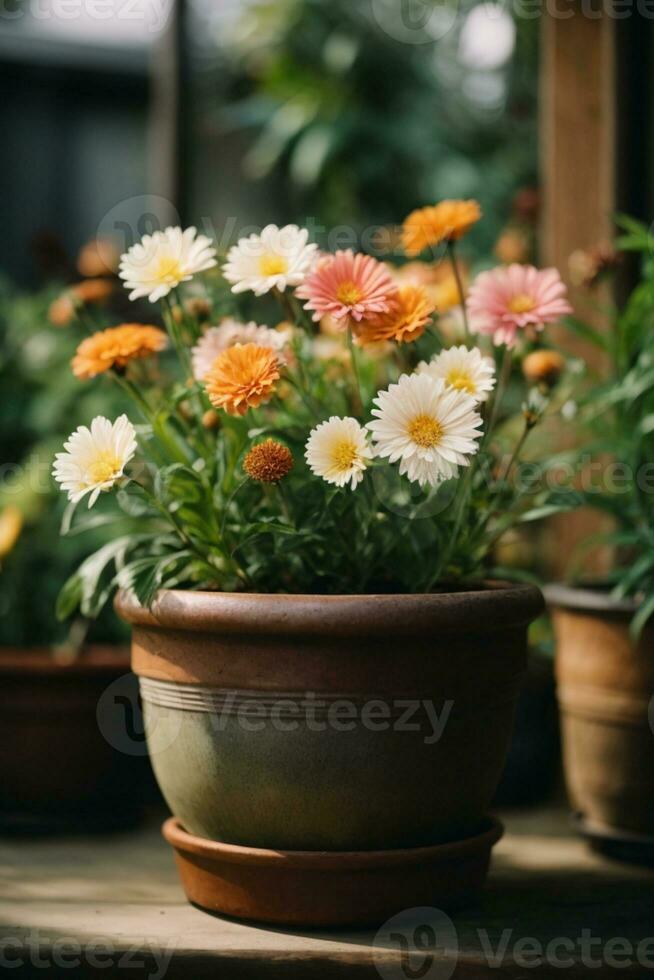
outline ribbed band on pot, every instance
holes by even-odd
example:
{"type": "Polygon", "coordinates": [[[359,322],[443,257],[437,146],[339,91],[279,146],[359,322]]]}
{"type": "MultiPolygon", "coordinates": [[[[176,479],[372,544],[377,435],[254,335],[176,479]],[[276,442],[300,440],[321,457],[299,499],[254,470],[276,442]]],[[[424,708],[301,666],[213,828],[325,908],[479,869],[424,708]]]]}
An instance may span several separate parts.
{"type": "MultiPolygon", "coordinates": [[[[259,718],[270,717],[296,719],[301,715],[324,719],[341,708],[353,706],[358,717],[365,708],[372,712],[375,705],[384,706],[384,715],[377,720],[399,720],[403,718],[410,724],[426,714],[425,701],[439,714],[447,706],[448,698],[428,699],[410,695],[386,696],[379,694],[362,695],[343,692],[278,692],[220,688],[183,684],[140,677],[139,682],[142,701],[158,706],[192,712],[201,712],[231,716],[251,714],[259,718]]],[[[479,699],[458,706],[451,702],[450,709],[460,718],[462,714],[492,708],[515,699],[515,686],[512,684],[504,690],[494,690],[491,699],[479,692],[479,699]]]]}

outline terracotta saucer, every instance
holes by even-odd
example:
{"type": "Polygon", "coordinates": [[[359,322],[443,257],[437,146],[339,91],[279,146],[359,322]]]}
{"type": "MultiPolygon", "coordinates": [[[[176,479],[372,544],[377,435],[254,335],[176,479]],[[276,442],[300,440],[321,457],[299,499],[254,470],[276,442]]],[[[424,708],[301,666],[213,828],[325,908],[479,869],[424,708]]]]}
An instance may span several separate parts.
{"type": "Polygon", "coordinates": [[[478,898],[487,874],[492,847],[504,833],[499,820],[488,818],[477,835],[455,842],[419,848],[382,851],[338,852],[278,851],[245,847],[207,840],[187,833],[176,818],[171,817],[163,824],[162,833],[175,850],[178,869],[189,901],[207,911],[232,917],[284,925],[325,926],[378,925],[393,915],[408,908],[427,905],[448,911],[472,903],[478,898]]]}

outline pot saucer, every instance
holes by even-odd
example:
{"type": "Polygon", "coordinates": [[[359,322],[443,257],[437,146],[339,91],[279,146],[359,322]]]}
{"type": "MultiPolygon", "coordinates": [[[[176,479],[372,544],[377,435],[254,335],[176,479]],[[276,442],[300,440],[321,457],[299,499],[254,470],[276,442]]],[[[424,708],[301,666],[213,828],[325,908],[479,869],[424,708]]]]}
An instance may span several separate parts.
{"type": "Polygon", "coordinates": [[[377,925],[399,912],[411,907],[428,906],[450,910],[474,903],[479,896],[487,874],[492,847],[503,834],[502,824],[494,818],[487,818],[478,834],[463,840],[425,847],[382,851],[335,852],[281,851],[253,848],[207,840],[187,833],[176,818],[171,817],[162,826],[163,837],[175,848],[177,865],[187,897],[191,903],[209,912],[223,914],[230,917],[284,925],[299,925],[316,927],[377,925]]]}
{"type": "Polygon", "coordinates": [[[579,812],[573,815],[573,821],[578,831],[589,843],[595,850],[609,857],[626,862],[654,866],[654,836],[613,827],[589,819],[579,812]]]}

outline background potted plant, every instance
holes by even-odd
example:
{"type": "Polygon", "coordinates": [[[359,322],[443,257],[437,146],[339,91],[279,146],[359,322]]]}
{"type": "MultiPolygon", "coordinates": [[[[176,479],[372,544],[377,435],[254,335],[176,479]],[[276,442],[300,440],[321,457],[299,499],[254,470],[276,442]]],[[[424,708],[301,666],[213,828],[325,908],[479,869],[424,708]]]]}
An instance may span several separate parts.
{"type": "Polygon", "coordinates": [[[562,716],[565,774],[572,802],[579,815],[581,829],[599,845],[627,856],[651,858],[654,853],[654,759],[652,697],[654,693],[653,629],[650,618],[654,610],[654,507],[652,494],[654,471],[654,269],[649,228],[627,217],[617,218],[624,233],[617,239],[617,248],[638,253],[642,260],[640,280],[621,310],[615,312],[606,333],[574,320],[569,324],[600,350],[604,369],[600,376],[589,372],[577,405],[576,424],[583,441],[578,460],[580,496],[584,503],[604,512],[610,525],[583,542],[585,549],[604,545],[611,552],[610,570],[600,581],[575,587],[560,584],[547,589],[558,641],[557,652],[558,694],[562,716]]]}
{"type": "Polygon", "coordinates": [[[501,773],[525,659],[525,628],[542,607],[537,588],[491,580],[494,546],[508,529],[569,505],[538,483],[542,466],[533,466],[528,487],[512,479],[529,436],[553,406],[551,377],[524,386],[516,427],[498,426],[514,359],[537,341],[542,328],[570,310],[558,272],[517,265],[480,274],[466,302],[455,248],[481,214],[475,201],[446,201],[410,214],[401,231],[405,258],[439,247],[462,305],[458,315],[435,323],[434,281],[442,279],[442,264],[411,262],[398,268],[348,250],[320,254],[301,228],[269,226],[232,247],[218,276],[215,249],[196,229],[169,228],[145,237],[123,256],[120,274],[133,297],[161,301],[167,333],[152,325],[122,324],[81,341],[72,368],[82,382],[102,375],[129,395],[141,420],[97,418],[74,432],[55,462],[54,475],[71,500],[66,526],[80,528],[82,500],[106,518],[117,514],[125,529],[72,576],[60,594],[59,613],[94,615],[116,589],[118,611],[133,627],[133,668],[139,676],[155,773],[174,815],[163,830],[174,848],[190,900],[215,911],[278,922],[375,922],[408,903],[461,904],[478,891],[499,829],[485,814],[501,773]],[[182,367],[178,381],[166,385],[154,357],[171,343],[182,367]],[[274,328],[242,319],[253,306],[262,312],[274,328]],[[183,284],[205,271],[205,294],[183,284]],[[234,315],[216,324],[212,317],[231,300],[234,315]]]}
{"type": "MultiPolygon", "coordinates": [[[[54,605],[62,576],[68,576],[81,560],[89,542],[74,536],[59,538],[63,504],[49,477],[51,456],[72,422],[103,410],[111,412],[118,402],[111,390],[80,390],[70,372],[70,359],[78,342],[73,323],[83,317],[90,323],[103,322],[106,302],[123,302],[110,275],[103,278],[89,278],[68,287],[52,284],[29,296],[3,285],[0,295],[0,376],[5,396],[0,421],[3,466],[0,504],[0,826],[5,831],[47,831],[104,829],[132,825],[140,814],[149,766],[143,745],[131,744],[132,755],[126,753],[125,722],[135,723],[138,738],[137,692],[129,674],[129,652],[124,628],[109,615],[103,614],[95,624],[80,616],[65,627],[55,619],[54,605]]],[[[106,543],[107,534],[98,526],[90,530],[97,548],[106,543]]]]}

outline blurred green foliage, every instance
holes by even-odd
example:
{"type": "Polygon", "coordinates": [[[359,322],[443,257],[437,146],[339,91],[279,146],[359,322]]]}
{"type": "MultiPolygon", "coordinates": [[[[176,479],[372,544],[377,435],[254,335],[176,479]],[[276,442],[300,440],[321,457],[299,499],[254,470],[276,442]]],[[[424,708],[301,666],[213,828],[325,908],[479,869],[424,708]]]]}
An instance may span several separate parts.
{"type": "MultiPolygon", "coordinates": [[[[19,511],[22,528],[14,545],[0,560],[0,645],[48,645],[66,640],[67,629],[55,621],[55,601],[61,584],[88,551],[88,542],[75,538],[61,539],[59,531],[66,500],[50,478],[53,456],[76,426],[100,414],[111,415],[119,407],[114,390],[107,384],[82,384],[73,377],[69,362],[80,339],[78,327],[53,328],[48,319],[48,305],[62,290],[56,285],[32,295],[20,295],[4,283],[0,287],[0,383],[3,393],[0,417],[0,516],[19,511]]],[[[93,628],[92,638],[111,641],[125,634],[109,611],[93,628]]],[[[99,531],[94,539],[99,545],[103,539],[99,531]]]]}
{"type": "Polygon", "coordinates": [[[584,475],[583,503],[604,512],[611,520],[612,530],[593,535],[583,542],[582,552],[600,545],[610,545],[613,555],[612,567],[607,578],[616,599],[631,597],[637,600],[638,608],[632,622],[632,632],[636,637],[654,613],[654,241],[650,227],[625,215],[617,215],[616,222],[621,232],[616,241],[617,249],[636,254],[640,260],[640,279],[621,307],[608,316],[610,330],[602,331],[580,319],[568,318],[568,326],[586,342],[595,346],[603,366],[601,373],[587,367],[586,388],[578,402],[576,424],[585,440],[578,456],[579,471],[584,475]]]}
{"type": "Polygon", "coordinates": [[[307,224],[307,216],[330,228],[343,223],[360,231],[373,224],[399,223],[411,209],[449,197],[479,198],[486,217],[466,240],[473,257],[487,258],[509,212],[516,189],[537,183],[537,22],[511,18],[499,4],[480,4],[470,0],[455,5],[408,2],[392,4],[386,0],[260,0],[243,6],[240,17],[222,32],[222,58],[211,77],[203,79],[209,96],[218,102],[219,128],[246,131],[252,142],[243,162],[244,180],[264,182],[283,220],[307,224]],[[469,18],[475,8],[483,8],[488,20],[472,24],[469,18]]]}

